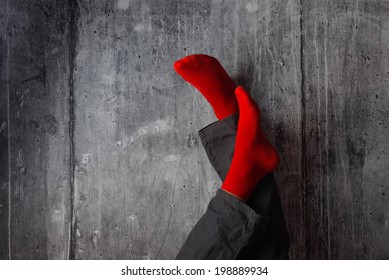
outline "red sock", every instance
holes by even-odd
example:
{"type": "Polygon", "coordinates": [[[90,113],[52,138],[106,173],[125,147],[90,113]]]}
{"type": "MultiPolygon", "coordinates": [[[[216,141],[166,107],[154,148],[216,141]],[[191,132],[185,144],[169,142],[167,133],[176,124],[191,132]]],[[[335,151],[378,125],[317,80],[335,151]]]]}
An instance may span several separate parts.
{"type": "Polygon", "coordinates": [[[227,175],[222,185],[222,189],[245,201],[247,200],[257,184],[263,176],[273,171],[277,166],[279,161],[277,153],[265,136],[261,129],[260,118],[260,111],[258,107],[242,86],[236,88],[235,92],[239,105],[239,118],[234,155],[227,175]]]}
{"type": "Polygon", "coordinates": [[[224,118],[234,113],[238,112],[238,106],[234,92],[235,88],[235,84],[218,61],[216,58],[202,54],[196,54],[187,56],[179,60],[174,63],[174,68],[176,71],[183,79],[191,84],[200,91],[212,106],[218,119],[224,118]]]}

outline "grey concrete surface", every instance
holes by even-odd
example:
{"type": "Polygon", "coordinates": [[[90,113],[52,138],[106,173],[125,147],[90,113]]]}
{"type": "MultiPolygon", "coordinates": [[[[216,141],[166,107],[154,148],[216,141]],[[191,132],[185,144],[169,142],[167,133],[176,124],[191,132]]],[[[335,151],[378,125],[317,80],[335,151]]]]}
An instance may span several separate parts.
{"type": "Polygon", "coordinates": [[[251,1],[191,0],[152,1],[126,0],[98,1],[68,0],[12,1],[0,0],[0,41],[1,87],[0,104],[0,259],[172,259],[221,183],[208,161],[197,136],[199,129],[215,120],[211,108],[197,92],[173,72],[172,65],[175,60],[192,53],[205,53],[217,57],[234,79],[247,88],[262,109],[264,129],[280,153],[281,163],[275,174],[291,238],[290,258],[295,259],[389,259],[389,132],[387,122],[389,115],[389,2],[383,0],[355,1],[301,1],[283,0],[251,1]]]}

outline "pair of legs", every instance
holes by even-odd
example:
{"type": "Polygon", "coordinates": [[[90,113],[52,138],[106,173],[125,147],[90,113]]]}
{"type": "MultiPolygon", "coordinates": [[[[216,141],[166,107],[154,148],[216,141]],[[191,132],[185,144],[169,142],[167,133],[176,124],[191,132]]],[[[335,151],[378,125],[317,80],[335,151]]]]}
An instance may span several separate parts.
{"type": "Polygon", "coordinates": [[[258,107],[245,90],[240,85],[238,88],[218,61],[214,58],[206,55],[199,54],[188,56],[174,63],[174,68],[181,77],[199,90],[212,106],[217,117],[220,120],[233,114],[239,112],[239,117],[234,154],[229,170],[221,188],[225,191],[235,196],[243,201],[247,201],[254,189],[257,183],[267,174],[273,171],[278,166],[278,156],[275,150],[265,136],[261,128],[260,115],[260,111],[258,107]]]}
{"type": "Polygon", "coordinates": [[[183,78],[198,89],[210,103],[220,120],[202,129],[199,133],[203,145],[212,164],[223,182],[221,189],[211,201],[205,214],[195,226],[178,254],[177,259],[280,259],[287,258],[289,242],[277,189],[271,172],[278,166],[278,157],[274,149],[261,130],[259,108],[242,87],[237,87],[220,64],[215,58],[204,55],[192,55],[176,62],[174,68],[183,78]]]}

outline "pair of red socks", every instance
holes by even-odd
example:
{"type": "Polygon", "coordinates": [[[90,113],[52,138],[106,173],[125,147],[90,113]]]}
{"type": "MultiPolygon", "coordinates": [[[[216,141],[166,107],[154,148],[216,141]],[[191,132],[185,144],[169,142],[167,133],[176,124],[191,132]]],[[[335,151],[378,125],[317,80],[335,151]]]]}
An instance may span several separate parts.
{"type": "Polygon", "coordinates": [[[247,201],[255,187],[262,177],[271,172],[277,167],[279,161],[278,156],[274,148],[265,136],[261,128],[260,117],[260,110],[247,92],[240,85],[238,88],[218,61],[213,57],[201,54],[187,56],[179,60],[174,63],[174,68],[181,77],[200,91],[213,108],[215,114],[218,119],[222,119],[239,111],[239,117],[237,133],[234,153],[230,168],[221,188],[227,192],[237,197],[243,201],[247,201]]]}

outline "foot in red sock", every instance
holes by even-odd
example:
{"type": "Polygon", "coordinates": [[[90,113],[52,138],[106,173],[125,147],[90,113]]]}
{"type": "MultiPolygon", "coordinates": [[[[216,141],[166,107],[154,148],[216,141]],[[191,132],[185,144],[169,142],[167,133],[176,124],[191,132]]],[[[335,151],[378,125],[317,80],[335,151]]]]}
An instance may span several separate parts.
{"type": "Polygon", "coordinates": [[[181,77],[199,90],[211,105],[218,119],[224,118],[234,113],[238,112],[238,106],[234,91],[236,87],[235,84],[221,65],[216,58],[202,54],[196,54],[187,56],[179,60],[174,63],[174,68],[181,77]]]}
{"type": "Polygon", "coordinates": [[[279,160],[278,156],[274,148],[265,136],[261,128],[260,119],[260,111],[258,107],[242,86],[236,88],[235,92],[239,105],[239,118],[234,155],[227,175],[222,185],[222,189],[244,201],[248,199],[255,187],[262,177],[271,172],[277,167],[279,160]]]}

